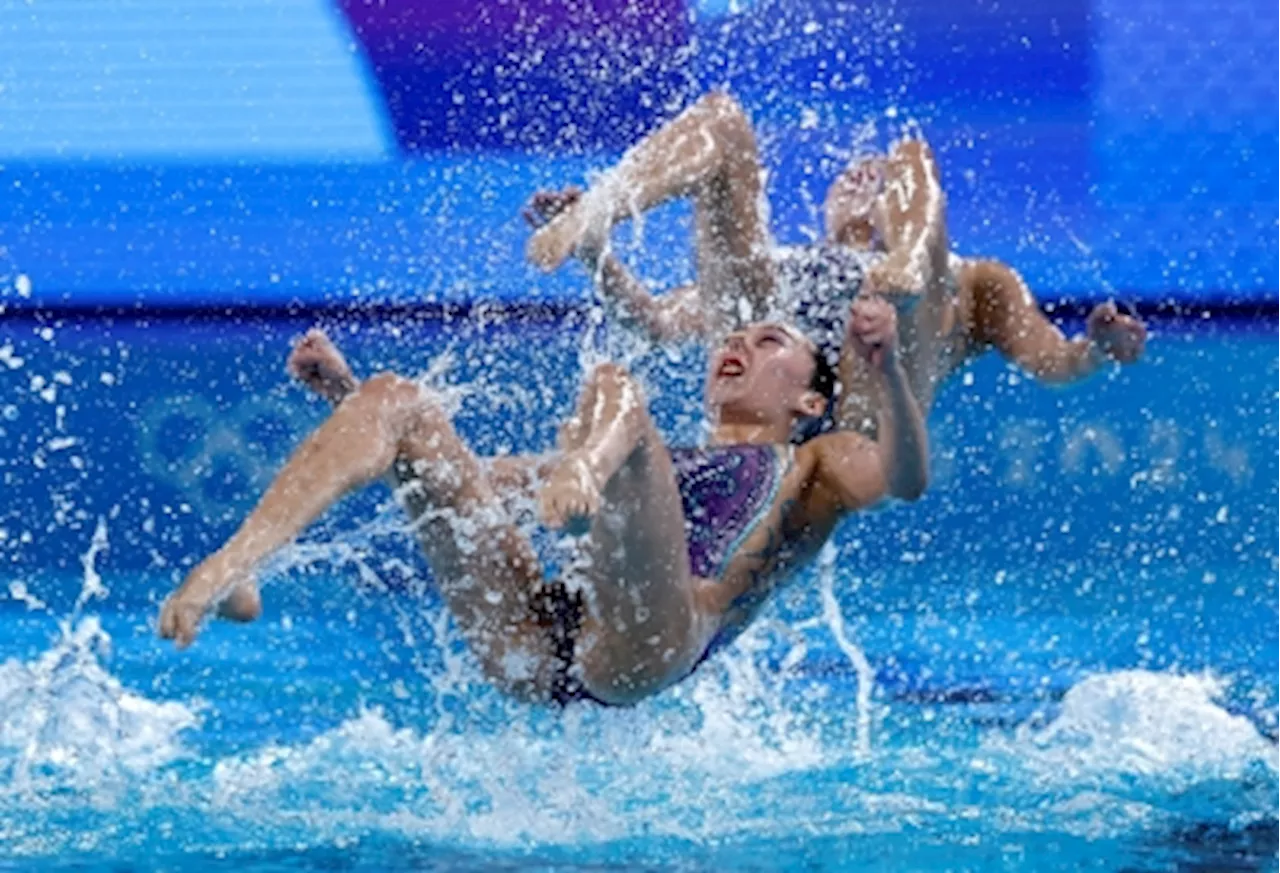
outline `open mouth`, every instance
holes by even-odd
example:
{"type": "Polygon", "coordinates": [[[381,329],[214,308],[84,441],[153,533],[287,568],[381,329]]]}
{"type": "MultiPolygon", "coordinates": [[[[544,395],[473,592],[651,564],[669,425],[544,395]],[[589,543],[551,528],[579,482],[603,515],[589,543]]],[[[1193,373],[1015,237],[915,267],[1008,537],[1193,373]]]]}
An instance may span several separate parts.
{"type": "Polygon", "coordinates": [[[741,376],[745,371],[745,367],[741,360],[735,357],[729,356],[722,360],[717,372],[717,377],[732,377],[741,376]]]}

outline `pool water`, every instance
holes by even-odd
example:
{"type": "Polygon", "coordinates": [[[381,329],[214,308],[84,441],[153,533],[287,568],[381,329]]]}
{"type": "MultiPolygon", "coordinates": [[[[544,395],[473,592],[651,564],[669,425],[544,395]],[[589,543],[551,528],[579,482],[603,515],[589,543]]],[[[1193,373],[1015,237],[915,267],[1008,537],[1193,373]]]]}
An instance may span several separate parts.
{"type": "MultiPolygon", "coordinates": [[[[931,419],[934,483],[924,500],[850,519],[820,563],[781,592],[750,632],[681,685],[629,711],[577,706],[561,713],[512,703],[486,687],[451,628],[385,490],[350,498],[266,571],[264,619],[248,627],[211,624],[193,648],[178,654],[154,638],[155,610],[186,570],[230,532],[287,451],[324,413],[281,375],[288,340],[306,321],[0,323],[0,422],[6,502],[0,522],[0,870],[535,870],[552,869],[797,870],[1264,870],[1277,868],[1277,362],[1274,326],[1156,325],[1147,362],[1067,392],[1039,389],[993,359],[980,362],[947,386],[931,419]]],[[[584,363],[583,325],[572,320],[502,324],[346,321],[334,331],[361,373],[388,366],[456,387],[459,428],[487,452],[547,447],[584,363]]],[[[697,439],[699,358],[691,354],[637,359],[661,423],[674,440],[697,439]]],[[[564,545],[544,536],[538,543],[553,566],[564,545]]]]}

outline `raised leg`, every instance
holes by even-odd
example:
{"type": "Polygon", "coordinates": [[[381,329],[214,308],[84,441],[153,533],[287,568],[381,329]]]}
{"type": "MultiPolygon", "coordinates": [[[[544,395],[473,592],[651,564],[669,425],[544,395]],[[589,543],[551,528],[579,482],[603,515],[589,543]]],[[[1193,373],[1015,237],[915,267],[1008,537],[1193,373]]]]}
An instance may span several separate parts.
{"type": "MultiPolygon", "coordinates": [[[[360,384],[346,360],[324,331],[312,328],[292,348],[286,367],[287,371],[302,384],[335,406],[356,390],[360,384]]],[[[487,474],[491,486],[505,495],[530,498],[535,494],[540,474],[550,461],[544,456],[501,456],[487,459],[487,474]]],[[[403,465],[394,465],[386,477],[393,488],[405,484],[403,465]]],[[[236,596],[234,591],[228,602],[236,596]]]]}
{"type": "Polygon", "coordinates": [[[751,123],[735,100],[721,92],[712,92],[637,144],[580,199],[531,236],[526,252],[530,260],[547,270],[556,268],[580,247],[600,249],[613,225],[628,215],[639,214],[673,198],[688,196],[694,199],[696,219],[698,283],[706,302],[733,322],[764,316],[773,289],[759,160],[751,123]]]}
{"type": "MultiPolygon", "coordinates": [[[[946,335],[954,321],[954,283],[949,264],[950,252],[945,216],[945,199],[932,151],[920,140],[904,140],[896,143],[883,163],[883,191],[874,210],[875,223],[886,249],[885,258],[869,270],[861,292],[885,295],[899,307],[900,350],[915,396],[926,413],[932,404],[938,383],[945,374],[946,335]]],[[[842,387],[839,418],[843,426],[874,434],[877,384],[861,357],[846,349],[842,354],[840,371],[842,387]]]]}
{"type": "Polygon", "coordinates": [[[563,461],[552,471],[541,495],[542,514],[549,524],[563,526],[575,518],[585,518],[589,525],[579,582],[583,585],[586,608],[577,654],[585,687],[599,699],[625,704],[649,695],[685,675],[701,652],[705,624],[696,606],[688,562],[681,505],[670,457],[647,411],[641,387],[621,368],[605,364],[591,373],[572,421],[562,432],[563,461]]]}
{"type": "Polygon", "coordinates": [[[488,482],[479,461],[454,432],[446,412],[410,381],[385,373],[362,383],[296,451],[240,528],[223,547],[194,570],[164,606],[160,621],[160,634],[186,646],[194,639],[201,618],[217,599],[231,590],[251,587],[254,570],[266,557],[294,539],[309,523],[346,493],[393,471],[406,486],[404,499],[415,519],[420,539],[444,599],[488,676],[507,691],[521,696],[544,697],[555,668],[546,635],[530,608],[530,597],[541,581],[541,569],[530,545],[510,521],[488,482]]]}

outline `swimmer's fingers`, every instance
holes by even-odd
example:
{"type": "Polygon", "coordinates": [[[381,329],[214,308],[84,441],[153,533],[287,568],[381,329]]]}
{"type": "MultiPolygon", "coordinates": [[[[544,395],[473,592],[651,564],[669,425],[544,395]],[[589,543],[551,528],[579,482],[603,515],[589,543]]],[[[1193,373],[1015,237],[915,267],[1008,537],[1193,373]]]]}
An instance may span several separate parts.
{"type": "Polygon", "coordinates": [[[897,322],[897,312],[891,302],[882,297],[859,297],[851,306],[849,325],[851,330],[863,343],[882,344],[896,340],[897,322]]]}
{"type": "Polygon", "coordinates": [[[1118,314],[1118,308],[1114,301],[1106,301],[1094,307],[1087,318],[1087,329],[1091,334],[1101,329],[1114,320],[1118,314]]]}
{"type": "Polygon", "coordinates": [[[858,354],[876,366],[881,366],[891,361],[896,354],[897,338],[897,313],[892,304],[880,297],[859,297],[851,306],[848,331],[848,340],[858,354]]]}
{"type": "Polygon", "coordinates": [[[314,361],[317,355],[334,347],[326,332],[321,328],[313,327],[293,343],[288,357],[286,361],[286,371],[296,378],[302,379],[307,371],[314,368],[314,361]]]}
{"type": "Polygon", "coordinates": [[[1139,360],[1145,351],[1146,335],[1146,328],[1141,322],[1126,315],[1117,316],[1116,336],[1111,344],[1110,353],[1115,360],[1122,364],[1131,364],[1139,360]]]}

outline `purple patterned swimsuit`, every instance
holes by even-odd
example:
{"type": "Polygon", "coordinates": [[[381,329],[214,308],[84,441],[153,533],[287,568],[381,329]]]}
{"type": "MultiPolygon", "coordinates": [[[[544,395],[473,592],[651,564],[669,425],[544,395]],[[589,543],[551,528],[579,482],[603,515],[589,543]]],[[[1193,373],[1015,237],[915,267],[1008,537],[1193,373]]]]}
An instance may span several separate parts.
{"type": "MultiPolygon", "coordinates": [[[[788,465],[782,446],[740,444],[670,451],[682,504],[690,571],[695,577],[718,580],[730,559],[770,511],[788,465]]],[[[560,705],[582,700],[598,701],[583,686],[573,671],[575,639],[581,624],[583,604],[577,592],[570,593],[560,581],[549,583],[534,606],[549,633],[562,668],[552,692],[552,700],[560,705]]],[[[738,635],[743,625],[738,623],[717,633],[697,661],[695,667],[738,635]]]]}
{"type": "Polygon", "coordinates": [[[717,580],[724,570],[724,566],[768,512],[780,486],[784,466],[776,446],[746,444],[674,450],[670,453],[682,502],[690,570],[694,576],[717,580]]]}

